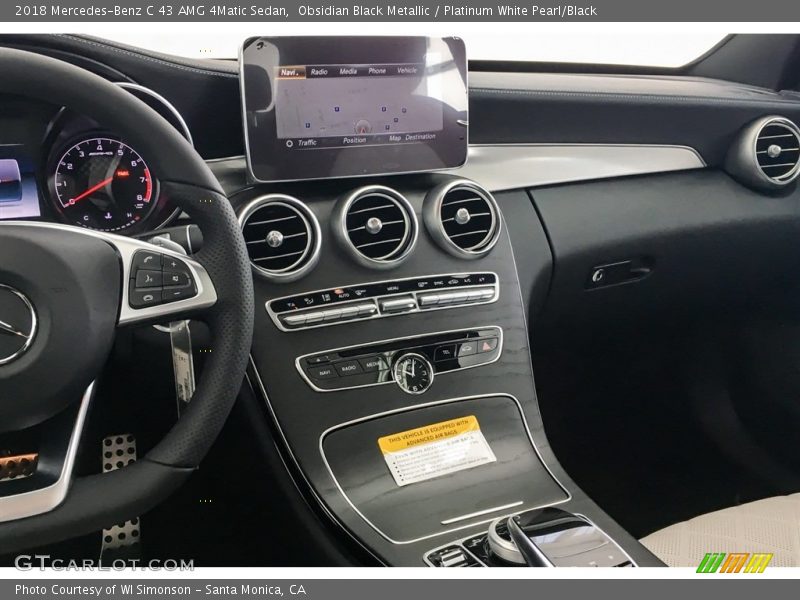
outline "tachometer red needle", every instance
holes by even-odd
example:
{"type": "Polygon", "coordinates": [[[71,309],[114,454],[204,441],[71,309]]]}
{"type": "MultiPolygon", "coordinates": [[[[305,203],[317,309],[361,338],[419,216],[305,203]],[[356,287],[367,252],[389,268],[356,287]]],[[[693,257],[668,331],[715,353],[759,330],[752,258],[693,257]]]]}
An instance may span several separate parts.
{"type": "Polygon", "coordinates": [[[104,180],[93,186],[71,200],[72,203],[75,203],[90,195],[96,191],[104,187],[113,181],[114,177],[113,176],[104,180]]]}

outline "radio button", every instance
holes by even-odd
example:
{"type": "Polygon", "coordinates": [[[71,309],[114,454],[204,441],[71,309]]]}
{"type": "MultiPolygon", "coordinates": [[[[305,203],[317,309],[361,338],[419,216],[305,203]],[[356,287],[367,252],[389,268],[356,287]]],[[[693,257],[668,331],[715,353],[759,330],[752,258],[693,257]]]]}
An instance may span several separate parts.
{"type": "Polygon", "coordinates": [[[363,369],[357,360],[348,360],[346,361],[341,361],[333,364],[340,377],[344,377],[363,373],[363,369]]]}

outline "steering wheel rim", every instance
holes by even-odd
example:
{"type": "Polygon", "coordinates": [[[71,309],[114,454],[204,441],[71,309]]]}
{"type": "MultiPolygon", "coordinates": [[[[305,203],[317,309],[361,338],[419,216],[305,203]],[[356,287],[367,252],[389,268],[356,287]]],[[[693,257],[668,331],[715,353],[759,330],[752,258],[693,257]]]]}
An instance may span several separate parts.
{"type": "Polygon", "coordinates": [[[64,502],[52,511],[36,516],[0,523],[0,546],[9,551],[32,545],[28,540],[35,539],[38,545],[101,529],[106,525],[133,517],[156,505],[181,484],[210,449],[229,414],[242,383],[250,352],[253,326],[253,296],[251,268],[237,218],[220,185],[201,157],[166,120],[133,96],[107,80],[62,61],[19,50],[0,48],[0,93],[21,96],[64,106],[86,115],[114,131],[146,157],[154,173],[158,176],[163,194],[192,218],[204,234],[204,248],[192,257],[206,270],[216,292],[216,302],[202,312],[202,320],[209,326],[214,344],[190,405],[166,436],[140,460],[119,470],[75,479],[64,502]]]}

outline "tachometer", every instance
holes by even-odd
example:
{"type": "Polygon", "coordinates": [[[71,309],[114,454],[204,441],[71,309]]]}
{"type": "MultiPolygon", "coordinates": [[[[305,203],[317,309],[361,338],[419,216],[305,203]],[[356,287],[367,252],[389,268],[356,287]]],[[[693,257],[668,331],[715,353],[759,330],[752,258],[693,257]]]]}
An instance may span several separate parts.
{"type": "Polygon", "coordinates": [[[97,137],[83,140],[70,147],[56,165],[53,182],[58,207],[68,223],[103,231],[120,231],[136,225],[150,214],[156,204],[157,194],[153,177],[146,163],[136,151],[121,141],[109,138],[97,137]]]}

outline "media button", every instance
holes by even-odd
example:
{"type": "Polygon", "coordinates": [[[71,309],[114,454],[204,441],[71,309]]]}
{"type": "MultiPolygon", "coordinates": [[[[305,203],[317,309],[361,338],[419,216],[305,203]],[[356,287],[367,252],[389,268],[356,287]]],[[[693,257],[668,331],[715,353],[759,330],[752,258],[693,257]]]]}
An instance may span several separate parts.
{"type": "Polygon", "coordinates": [[[386,362],[382,357],[378,356],[364,358],[359,360],[361,366],[364,372],[372,372],[388,370],[388,366],[386,362]]]}

